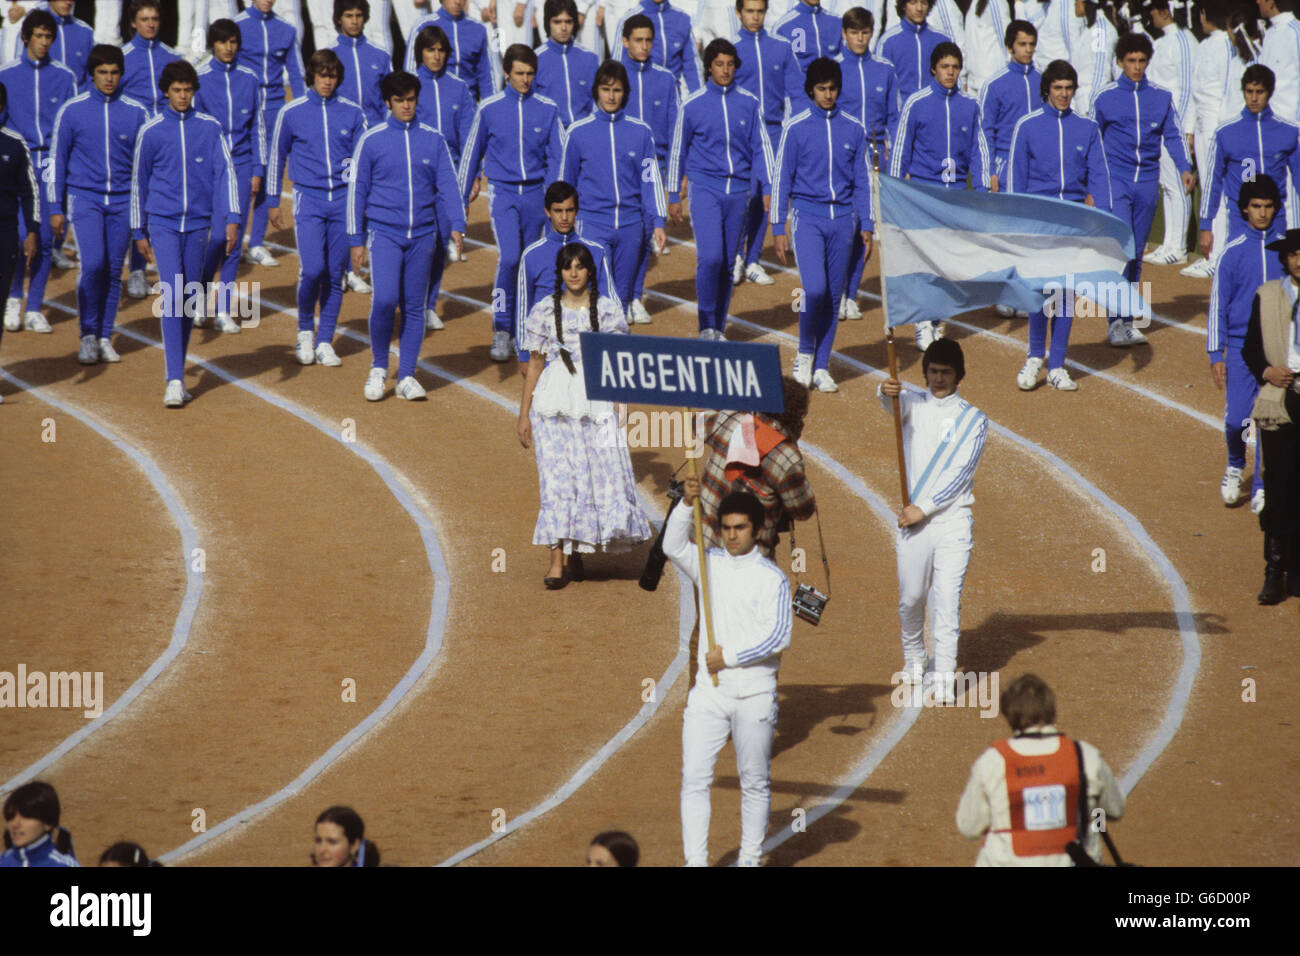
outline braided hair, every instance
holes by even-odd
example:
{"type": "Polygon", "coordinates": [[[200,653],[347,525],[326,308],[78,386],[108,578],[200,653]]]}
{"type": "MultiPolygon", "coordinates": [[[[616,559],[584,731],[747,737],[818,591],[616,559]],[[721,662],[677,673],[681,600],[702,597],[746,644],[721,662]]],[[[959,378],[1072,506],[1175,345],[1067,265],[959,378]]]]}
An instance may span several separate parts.
{"type": "Polygon", "coordinates": [[[552,298],[556,337],[560,347],[560,356],[570,374],[576,374],[576,369],[571,356],[570,350],[564,347],[562,308],[561,300],[566,288],[563,277],[564,271],[576,261],[587,271],[587,279],[590,327],[593,332],[599,332],[598,303],[598,292],[595,263],[591,252],[586,245],[580,242],[573,242],[564,244],[557,254],[556,263],[555,286],[552,298]]]}

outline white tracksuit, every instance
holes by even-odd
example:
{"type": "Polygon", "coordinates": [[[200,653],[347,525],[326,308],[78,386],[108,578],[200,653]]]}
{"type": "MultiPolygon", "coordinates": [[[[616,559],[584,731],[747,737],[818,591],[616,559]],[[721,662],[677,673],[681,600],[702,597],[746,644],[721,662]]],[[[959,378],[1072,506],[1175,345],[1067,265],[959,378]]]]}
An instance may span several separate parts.
{"type": "MultiPolygon", "coordinates": [[[[1274,71],[1276,86],[1269,103],[1274,115],[1290,122],[1300,123],[1300,23],[1292,12],[1282,12],[1270,19],[1257,61],[1274,71]]],[[[1286,192],[1288,222],[1300,221],[1300,183],[1292,182],[1286,192]]]]}
{"type": "MultiPolygon", "coordinates": [[[[1154,41],[1154,50],[1146,76],[1149,82],[1162,87],[1172,94],[1181,133],[1185,136],[1193,134],[1196,126],[1196,114],[1193,97],[1198,44],[1191,32],[1169,23],[1163,30],[1163,35],[1154,41]]],[[[1159,186],[1163,203],[1164,234],[1160,247],[1183,255],[1187,253],[1188,222],[1192,212],[1190,196],[1184,191],[1179,171],[1168,151],[1162,147],[1160,163],[1159,186]]]]}
{"type": "Polygon", "coordinates": [[[1098,11],[1094,23],[1090,28],[1085,18],[1078,18],[1077,23],[1078,31],[1072,43],[1072,63],[1078,76],[1078,83],[1074,101],[1075,111],[1086,116],[1090,112],[1092,97],[1112,81],[1116,71],[1115,50],[1117,31],[1109,19],[1098,11]]]}
{"type": "MultiPolygon", "coordinates": [[[[1202,181],[1202,192],[1208,191],[1211,174],[1210,157],[1214,134],[1220,124],[1233,121],[1244,107],[1240,81],[1246,65],[1239,57],[1227,31],[1217,30],[1205,37],[1198,47],[1194,87],[1195,130],[1194,146],[1198,175],[1202,181]]],[[[1228,209],[1222,203],[1213,220],[1213,258],[1217,259],[1226,241],[1228,209]]]]}
{"type": "MultiPolygon", "coordinates": [[[[987,417],[956,392],[939,400],[930,393],[905,389],[899,397],[911,502],[928,516],[923,522],[897,531],[900,625],[905,670],[917,669],[927,659],[923,635],[927,602],[932,616],[933,671],[949,680],[956,670],[961,591],[972,548],[973,477],[983,450],[987,429],[987,417]]],[[[885,413],[892,414],[892,401],[877,389],[885,413]]]]}
{"type": "Polygon", "coordinates": [[[977,2],[972,0],[965,18],[966,45],[963,50],[967,71],[967,90],[971,95],[978,96],[984,85],[1004,68],[1008,60],[1008,53],[1004,42],[1006,29],[1010,22],[1007,4],[1002,0],[988,0],[983,13],[977,14],[977,2]]]}
{"type": "Polygon", "coordinates": [[[1041,74],[1053,60],[1059,59],[1073,63],[1072,50],[1074,40],[1078,33],[1082,18],[1074,16],[1074,0],[1052,0],[1042,20],[1037,23],[1038,39],[1034,57],[1034,64],[1041,74]]]}
{"type": "MultiPolygon", "coordinates": [[[[758,865],[770,810],[770,755],[777,714],[776,690],[781,654],[790,644],[792,628],[791,592],[785,573],[756,548],[736,558],[720,547],[707,552],[714,635],[726,663],[715,689],[706,665],[707,642],[704,638],[702,595],[699,609],[701,628],[695,687],[690,691],[684,715],[681,808],[683,843],[687,866],[707,866],[711,786],[716,758],[729,736],[733,740],[742,795],[740,865],[758,865]]],[[[693,510],[683,506],[672,510],[664,537],[663,551],[693,582],[699,579],[698,550],[689,538],[693,510]]]]}

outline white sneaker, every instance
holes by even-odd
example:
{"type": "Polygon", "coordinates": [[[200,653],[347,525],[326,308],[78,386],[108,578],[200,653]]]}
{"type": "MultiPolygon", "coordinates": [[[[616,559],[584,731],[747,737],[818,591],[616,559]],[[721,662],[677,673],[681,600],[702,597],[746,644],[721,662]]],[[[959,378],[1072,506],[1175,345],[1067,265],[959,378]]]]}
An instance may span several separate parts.
{"type": "Polygon", "coordinates": [[[387,368],[371,367],[364,388],[364,397],[369,401],[375,402],[381,400],[384,396],[387,373],[387,368]]]}
{"type": "Polygon", "coordinates": [[[446,245],[446,255],[448,263],[457,262],[462,262],[467,261],[467,256],[464,252],[458,253],[454,241],[449,240],[446,245]]]}
{"type": "Polygon", "coordinates": [[[97,363],[99,359],[99,354],[98,345],[96,338],[93,334],[86,334],[81,337],[78,355],[78,360],[80,364],[87,365],[92,365],[97,363]]]}
{"type": "Polygon", "coordinates": [[[1187,256],[1185,252],[1160,246],[1152,252],[1144,256],[1144,262],[1163,265],[1178,265],[1187,262],[1187,256]]]}
{"type": "Polygon", "coordinates": [[[425,399],[427,397],[427,393],[414,376],[407,376],[398,383],[396,389],[396,393],[398,397],[409,401],[425,399]]]}
{"type": "Polygon", "coordinates": [[[699,330],[698,338],[703,341],[713,341],[714,337],[713,330],[709,328],[699,330]]]}
{"type": "Polygon", "coordinates": [[[99,355],[100,361],[107,363],[119,363],[121,358],[112,345],[111,340],[107,337],[101,337],[98,341],[99,355]]]}
{"type": "Polygon", "coordinates": [[[1125,322],[1116,320],[1110,323],[1107,334],[1109,344],[1115,347],[1127,348],[1132,344],[1125,329],[1125,322]]]}
{"type": "Polygon", "coordinates": [[[862,320],[862,313],[855,299],[846,296],[841,302],[840,315],[841,320],[850,321],[862,320]]]}
{"type": "Polygon", "coordinates": [[[445,324],[433,309],[425,309],[425,328],[430,331],[441,330],[445,328],[445,324]]]}
{"type": "Polygon", "coordinates": [[[995,306],[996,313],[1000,316],[1005,317],[1011,317],[1015,315],[1015,310],[1011,307],[1000,305],[995,306]]]}
{"type": "Polygon", "coordinates": [[[1017,377],[1016,382],[1019,389],[1023,391],[1030,391],[1037,387],[1039,374],[1042,369],[1045,360],[1040,357],[1028,357],[1017,377]]]}
{"type": "Polygon", "coordinates": [[[329,342],[322,342],[315,347],[315,360],[317,364],[329,367],[337,367],[342,365],[341,360],[329,342]]]}
{"type": "Polygon", "coordinates": [[[229,315],[222,313],[218,313],[215,318],[214,322],[214,326],[217,331],[226,334],[237,334],[241,332],[241,328],[239,324],[232,319],[229,315]]]}
{"type": "Polygon", "coordinates": [[[1213,277],[1215,271],[1212,261],[1206,257],[1191,264],[1180,270],[1180,275],[1192,278],[1208,279],[1213,277]]]}
{"type": "Polygon", "coordinates": [[[749,264],[745,269],[745,279],[758,285],[772,285],[776,282],[769,274],[765,272],[758,262],[754,262],[749,264]]]}
{"type": "Polygon", "coordinates": [[[1027,319],[1029,314],[1027,310],[1015,310],[1015,317],[1022,319],[1027,319]]]}
{"type": "Polygon", "coordinates": [[[259,245],[260,246],[249,247],[245,252],[244,257],[245,261],[254,264],[267,267],[276,267],[280,265],[279,261],[272,256],[265,246],[259,245]]]}
{"type": "Polygon", "coordinates": [[[919,660],[905,661],[901,674],[901,683],[916,686],[922,685],[929,665],[929,660],[924,658],[919,660]]]}
{"type": "Polygon", "coordinates": [[[371,294],[373,290],[371,286],[358,274],[349,270],[345,279],[346,286],[352,291],[359,294],[371,294]]]}
{"type": "Polygon", "coordinates": [[[1257,515],[1261,514],[1265,506],[1265,492],[1262,487],[1253,493],[1250,503],[1250,510],[1253,515],[1257,515]]]}
{"type": "Polygon", "coordinates": [[[737,255],[733,265],[732,275],[733,285],[738,285],[742,283],[746,276],[746,269],[743,255],[737,255]]]}
{"type": "Polygon", "coordinates": [[[4,330],[11,332],[18,332],[21,328],[22,320],[21,316],[22,300],[18,298],[9,297],[6,302],[4,321],[4,330]]]}
{"type": "Polygon", "coordinates": [[[932,344],[936,337],[935,332],[935,324],[932,322],[920,322],[915,324],[915,341],[918,349],[923,352],[932,344]]]}
{"type": "Polygon", "coordinates": [[[137,299],[142,299],[147,297],[149,293],[149,287],[143,270],[134,270],[129,273],[128,280],[126,286],[126,293],[129,297],[137,299]]]}
{"type": "Polygon", "coordinates": [[[25,316],[24,325],[26,330],[38,333],[52,333],[52,328],[44,316],[38,311],[28,311],[25,316]]]}
{"type": "Polygon", "coordinates": [[[183,406],[185,401],[185,391],[181,380],[171,380],[166,383],[164,398],[164,406],[171,408],[178,408],[183,406]]]}
{"type": "Polygon", "coordinates": [[[830,393],[838,392],[838,386],[826,369],[817,369],[813,376],[812,383],[814,388],[819,392],[830,393]]]}
{"type": "Polygon", "coordinates": [[[315,359],[314,341],[314,332],[307,330],[297,332],[295,355],[299,363],[304,366],[313,364],[315,359]]]}
{"type": "Polygon", "coordinates": [[[54,267],[63,270],[71,269],[76,267],[76,262],[70,258],[63,252],[61,246],[52,250],[51,262],[54,267]]]}
{"type": "Polygon", "coordinates": [[[489,352],[490,358],[497,362],[508,362],[515,353],[515,343],[510,333],[503,330],[495,330],[492,345],[489,352]]]}
{"type": "Polygon", "coordinates": [[[1223,502],[1229,506],[1235,505],[1240,497],[1240,487],[1244,469],[1228,465],[1221,480],[1220,491],[1223,502]]]}
{"type": "Polygon", "coordinates": [[[933,683],[934,698],[936,706],[952,707],[956,705],[955,684],[955,674],[951,672],[942,673],[936,672],[931,672],[933,683]]]}
{"type": "Polygon", "coordinates": [[[200,329],[204,328],[206,321],[206,316],[201,313],[194,315],[192,321],[193,328],[200,329]]]}
{"type": "Polygon", "coordinates": [[[629,321],[634,324],[650,324],[652,320],[651,316],[646,309],[640,299],[634,299],[631,304],[628,311],[629,315],[629,321]]]}
{"type": "Polygon", "coordinates": [[[1049,370],[1047,377],[1047,382],[1052,388],[1063,391],[1076,391],[1078,387],[1069,374],[1065,367],[1049,370]]]}
{"type": "Polygon", "coordinates": [[[1141,331],[1134,327],[1131,323],[1126,321],[1122,323],[1124,327],[1124,333],[1130,345],[1147,344],[1149,339],[1141,331]]]}
{"type": "Polygon", "coordinates": [[[798,353],[795,358],[793,369],[792,376],[798,383],[806,387],[811,387],[812,381],[812,372],[813,356],[810,354],[798,353]]]}

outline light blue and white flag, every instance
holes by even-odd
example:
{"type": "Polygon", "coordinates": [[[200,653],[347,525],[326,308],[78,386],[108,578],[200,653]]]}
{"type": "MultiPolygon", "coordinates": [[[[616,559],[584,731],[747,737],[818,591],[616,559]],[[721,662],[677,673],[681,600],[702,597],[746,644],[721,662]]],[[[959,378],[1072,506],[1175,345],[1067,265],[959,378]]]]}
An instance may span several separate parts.
{"type": "Polygon", "coordinates": [[[942,320],[973,309],[1001,305],[1027,311],[1039,309],[1050,298],[1073,310],[1075,294],[1098,305],[1097,314],[1131,317],[1150,315],[1147,304],[1122,272],[1135,251],[1132,229],[1116,216],[1083,204],[1034,195],[953,190],[880,175],[877,213],[889,326],[942,320]]]}

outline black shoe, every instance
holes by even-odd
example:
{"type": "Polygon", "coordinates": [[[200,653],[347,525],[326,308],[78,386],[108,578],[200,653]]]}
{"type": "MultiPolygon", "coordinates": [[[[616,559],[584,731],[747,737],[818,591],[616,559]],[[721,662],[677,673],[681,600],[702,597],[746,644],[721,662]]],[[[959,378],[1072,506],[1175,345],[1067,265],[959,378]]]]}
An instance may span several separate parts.
{"type": "Polygon", "coordinates": [[[1285,565],[1286,553],[1286,538],[1279,536],[1265,535],[1265,546],[1266,572],[1263,587],[1257,598],[1260,605],[1274,605],[1282,603],[1287,596],[1285,565]]]}
{"type": "Polygon", "coordinates": [[[1269,568],[1267,569],[1263,587],[1258,596],[1258,602],[1262,605],[1276,605],[1282,603],[1287,598],[1287,591],[1284,580],[1284,574],[1281,570],[1269,568]]]}
{"type": "Polygon", "coordinates": [[[571,554],[566,568],[566,572],[571,580],[575,582],[580,582],[585,580],[585,570],[581,555],[575,552],[571,554]]]}
{"type": "Polygon", "coordinates": [[[562,589],[569,583],[570,579],[567,569],[564,569],[560,577],[554,577],[548,576],[543,578],[544,586],[550,590],[558,590],[562,589]]]}

